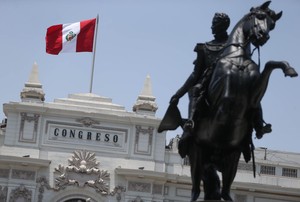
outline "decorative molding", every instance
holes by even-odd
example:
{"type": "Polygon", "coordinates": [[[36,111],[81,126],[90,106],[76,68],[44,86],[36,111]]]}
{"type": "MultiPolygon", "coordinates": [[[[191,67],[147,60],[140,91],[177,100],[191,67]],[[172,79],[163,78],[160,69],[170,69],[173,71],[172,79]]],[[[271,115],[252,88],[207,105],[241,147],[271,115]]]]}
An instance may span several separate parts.
{"type": "Polygon", "coordinates": [[[13,169],[12,172],[12,179],[30,180],[33,180],[31,181],[35,180],[35,176],[36,172],[35,171],[21,170],[13,169]]]}
{"type": "Polygon", "coordinates": [[[128,191],[142,192],[149,193],[151,192],[151,184],[149,183],[135,182],[129,181],[128,184],[128,191]]]}
{"type": "Polygon", "coordinates": [[[7,198],[8,188],[7,186],[3,186],[3,188],[0,184],[0,201],[3,202],[1,201],[5,202],[7,198]]]}
{"type": "Polygon", "coordinates": [[[109,185],[110,175],[107,170],[102,170],[102,171],[98,169],[99,162],[96,163],[95,154],[84,150],[74,151],[72,158],[68,160],[70,165],[65,167],[60,165],[55,169],[54,173],[59,175],[55,180],[55,185],[54,190],[57,191],[64,189],[68,186],[73,186],[75,185],[81,187],[88,186],[93,188],[102,195],[106,195],[109,194],[109,185]]]}
{"type": "Polygon", "coordinates": [[[99,171],[99,169],[97,168],[99,164],[99,162],[97,162],[95,157],[95,153],[92,153],[85,150],[81,150],[79,151],[74,151],[73,154],[72,158],[68,159],[69,164],[70,165],[66,167],[69,171],[73,171],[82,173],[86,173],[89,174],[93,172],[98,173],[99,171]]]}
{"type": "Polygon", "coordinates": [[[142,126],[138,125],[136,125],[135,145],[134,152],[135,150],[135,154],[149,155],[150,156],[152,152],[152,148],[153,132],[154,128],[150,126],[146,129],[142,128],[142,126]],[[141,144],[141,140],[142,136],[145,136],[148,135],[147,142],[146,149],[145,147],[142,151],[139,144],[141,144]]]}
{"type": "Polygon", "coordinates": [[[111,191],[110,195],[112,196],[116,195],[116,198],[118,202],[120,202],[122,198],[121,195],[121,193],[126,191],[126,188],[122,186],[119,185],[115,187],[113,191],[111,191]]]}
{"type": "Polygon", "coordinates": [[[32,116],[27,115],[27,113],[23,112],[21,114],[20,112],[21,118],[21,122],[20,126],[19,139],[20,142],[35,143],[36,143],[37,134],[38,124],[39,119],[40,115],[36,114],[35,114],[32,116]],[[27,122],[31,122],[33,121],[34,123],[33,130],[31,138],[28,138],[24,137],[24,131],[25,123],[27,122]]]}
{"type": "Polygon", "coordinates": [[[20,186],[15,189],[11,191],[9,199],[9,202],[15,202],[19,201],[18,199],[22,198],[24,202],[31,202],[32,200],[32,191],[28,189],[23,185],[21,184],[20,186]]]}
{"type": "Polygon", "coordinates": [[[38,198],[38,202],[42,202],[43,200],[43,194],[45,190],[45,188],[43,187],[45,187],[49,190],[51,190],[52,189],[49,184],[48,179],[47,181],[46,177],[41,177],[37,178],[36,182],[39,187],[38,192],[39,190],[38,198]]]}
{"type": "Polygon", "coordinates": [[[99,125],[100,123],[100,122],[95,120],[88,117],[83,117],[85,118],[76,119],[76,121],[83,124],[83,126],[87,127],[91,127],[91,126],[96,124],[99,125]]]}

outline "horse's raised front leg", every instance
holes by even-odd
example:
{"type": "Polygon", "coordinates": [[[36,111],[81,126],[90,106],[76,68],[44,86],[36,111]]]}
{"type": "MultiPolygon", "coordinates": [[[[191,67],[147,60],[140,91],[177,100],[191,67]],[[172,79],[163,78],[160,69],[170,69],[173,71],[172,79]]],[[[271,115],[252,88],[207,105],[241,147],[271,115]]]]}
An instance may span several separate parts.
{"type": "Polygon", "coordinates": [[[294,68],[291,67],[288,62],[284,61],[270,61],[266,63],[265,67],[260,76],[254,84],[252,92],[253,92],[252,97],[251,103],[252,103],[254,107],[257,107],[261,101],[266,91],[268,84],[270,75],[274,69],[282,69],[283,72],[285,76],[293,77],[297,77],[298,75],[294,68]]]}

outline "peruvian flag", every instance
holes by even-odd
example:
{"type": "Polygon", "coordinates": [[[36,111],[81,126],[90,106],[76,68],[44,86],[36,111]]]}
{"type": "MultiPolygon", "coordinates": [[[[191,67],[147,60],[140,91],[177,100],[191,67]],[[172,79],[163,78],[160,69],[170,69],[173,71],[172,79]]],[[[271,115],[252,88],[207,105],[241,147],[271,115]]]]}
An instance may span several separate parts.
{"type": "Polygon", "coordinates": [[[94,38],[96,26],[96,18],[92,19],[79,22],[66,24],[53,25],[47,29],[46,38],[46,52],[50,54],[58,55],[59,53],[68,52],[93,52],[93,48],[94,38]]]}

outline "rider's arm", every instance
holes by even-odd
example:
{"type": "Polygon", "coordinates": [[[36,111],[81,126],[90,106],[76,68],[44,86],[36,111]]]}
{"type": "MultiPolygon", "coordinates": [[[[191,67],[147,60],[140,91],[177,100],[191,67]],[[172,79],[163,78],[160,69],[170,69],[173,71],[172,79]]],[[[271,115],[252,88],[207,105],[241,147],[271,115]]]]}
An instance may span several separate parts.
{"type": "Polygon", "coordinates": [[[178,103],[178,100],[186,93],[195,85],[196,85],[201,76],[203,72],[204,66],[204,55],[203,44],[197,44],[194,50],[197,53],[197,57],[193,64],[194,64],[194,69],[193,71],[182,86],[182,87],[177,90],[177,91],[172,97],[170,101],[170,103],[178,103]]]}

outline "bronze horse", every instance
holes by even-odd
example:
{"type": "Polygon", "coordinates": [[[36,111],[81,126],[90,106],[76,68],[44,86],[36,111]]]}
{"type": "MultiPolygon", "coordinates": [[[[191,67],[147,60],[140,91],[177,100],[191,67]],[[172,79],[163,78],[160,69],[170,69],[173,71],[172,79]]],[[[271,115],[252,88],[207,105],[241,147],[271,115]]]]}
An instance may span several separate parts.
{"type": "Polygon", "coordinates": [[[192,135],[188,142],[187,149],[187,154],[190,160],[191,166],[192,190],[191,201],[196,201],[200,194],[200,182],[203,181],[204,191],[206,200],[220,200],[221,198],[228,201],[232,201],[230,194],[230,188],[237,172],[237,168],[241,153],[247,156],[247,162],[251,157],[251,152],[253,124],[253,111],[258,108],[267,88],[270,75],[273,70],[277,68],[281,69],[286,76],[294,77],[298,74],[286,61],[270,61],[266,63],[262,72],[260,72],[260,67],[251,58],[251,44],[258,48],[266,43],[269,38],[269,32],[275,28],[276,21],[280,19],[282,12],[276,13],[269,8],[270,0],[260,6],[252,9],[239,21],[233,29],[223,50],[216,61],[210,82],[207,89],[206,104],[201,106],[200,112],[196,117],[192,130],[192,135]],[[215,170],[222,172],[222,188],[220,188],[220,180],[215,170]]]}

